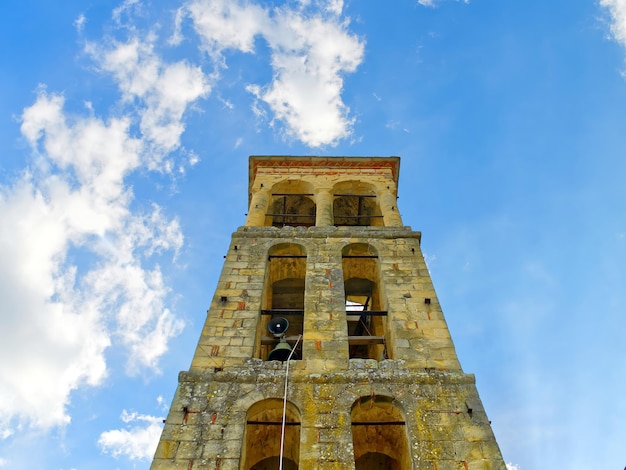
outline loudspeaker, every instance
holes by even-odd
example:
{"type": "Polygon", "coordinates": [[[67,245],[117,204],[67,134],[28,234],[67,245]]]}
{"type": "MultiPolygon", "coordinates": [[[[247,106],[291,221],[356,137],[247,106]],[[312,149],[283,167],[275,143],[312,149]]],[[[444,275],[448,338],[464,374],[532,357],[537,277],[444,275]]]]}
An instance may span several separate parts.
{"type": "Polygon", "coordinates": [[[276,337],[280,337],[283,336],[289,327],[289,323],[287,319],[283,317],[277,317],[271,319],[268,324],[268,331],[276,337]]]}

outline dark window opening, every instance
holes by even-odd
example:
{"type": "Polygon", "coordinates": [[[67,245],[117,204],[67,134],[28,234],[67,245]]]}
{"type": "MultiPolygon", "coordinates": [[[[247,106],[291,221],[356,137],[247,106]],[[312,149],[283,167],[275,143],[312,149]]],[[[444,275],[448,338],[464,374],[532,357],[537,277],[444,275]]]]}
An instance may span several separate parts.
{"type": "Polygon", "coordinates": [[[339,226],[383,226],[383,218],[378,207],[376,197],[368,195],[357,195],[335,194],[333,205],[334,225],[339,226]]]}
{"type": "Polygon", "coordinates": [[[309,194],[273,194],[274,202],[272,203],[266,216],[271,218],[271,225],[276,227],[291,226],[303,226],[307,227],[315,225],[316,217],[316,207],[309,194]]]}

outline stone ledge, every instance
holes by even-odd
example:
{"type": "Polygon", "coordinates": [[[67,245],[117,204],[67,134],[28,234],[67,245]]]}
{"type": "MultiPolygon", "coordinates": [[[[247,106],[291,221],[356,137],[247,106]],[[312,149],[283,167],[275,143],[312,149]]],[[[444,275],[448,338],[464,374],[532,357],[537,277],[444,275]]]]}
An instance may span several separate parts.
{"type": "MultiPolygon", "coordinates": [[[[388,383],[400,383],[430,385],[445,384],[456,385],[475,384],[475,374],[467,374],[462,372],[431,369],[414,369],[410,370],[399,367],[398,361],[387,360],[378,363],[378,367],[374,368],[374,361],[360,360],[351,361],[368,361],[361,364],[357,362],[348,370],[334,372],[310,373],[291,368],[289,380],[295,382],[318,384],[330,383],[337,384],[357,383],[362,381],[388,383]]],[[[271,383],[284,380],[285,369],[284,363],[276,361],[265,362],[259,359],[248,359],[245,366],[231,366],[224,370],[212,371],[183,371],[179,373],[179,383],[217,382],[228,383],[271,383]]],[[[298,361],[291,361],[293,366],[298,361]]]]}
{"type": "Polygon", "coordinates": [[[281,228],[277,227],[267,226],[256,227],[252,226],[242,226],[237,229],[237,232],[233,233],[233,239],[266,237],[273,238],[286,238],[293,239],[294,237],[313,238],[358,238],[360,237],[386,239],[409,238],[415,238],[421,241],[421,232],[413,231],[410,226],[396,227],[381,227],[375,226],[353,227],[330,226],[326,227],[304,227],[300,226],[296,227],[286,226],[281,228]]]}

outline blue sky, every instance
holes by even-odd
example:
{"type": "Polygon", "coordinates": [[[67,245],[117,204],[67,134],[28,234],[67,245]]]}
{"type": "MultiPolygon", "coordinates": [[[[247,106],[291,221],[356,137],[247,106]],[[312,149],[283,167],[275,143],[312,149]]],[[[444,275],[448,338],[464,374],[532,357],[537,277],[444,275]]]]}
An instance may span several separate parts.
{"type": "Polygon", "coordinates": [[[223,0],[149,1],[68,0],[58,3],[28,0],[0,3],[0,298],[0,468],[93,469],[147,469],[180,372],[188,368],[232,232],[243,223],[247,200],[247,156],[252,155],[401,155],[399,203],[404,223],[423,233],[422,246],[464,370],[476,374],[478,389],[510,470],[617,468],[626,466],[626,355],[624,347],[626,296],[626,0],[514,1],[395,0],[391,2],[326,0],[272,2],[223,0]]]}

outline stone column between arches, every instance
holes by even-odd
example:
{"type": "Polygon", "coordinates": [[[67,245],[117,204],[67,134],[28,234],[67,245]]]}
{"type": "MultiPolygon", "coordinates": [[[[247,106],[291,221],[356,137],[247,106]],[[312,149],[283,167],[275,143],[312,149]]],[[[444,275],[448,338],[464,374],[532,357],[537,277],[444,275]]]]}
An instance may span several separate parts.
{"type": "Polygon", "coordinates": [[[246,221],[244,226],[265,226],[265,219],[269,204],[270,196],[270,191],[266,188],[260,188],[253,193],[246,221]]]}
{"type": "Polygon", "coordinates": [[[386,188],[382,190],[379,190],[377,195],[385,226],[388,227],[401,227],[403,224],[396,203],[396,199],[390,189],[386,188]]]}
{"type": "Polygon", "coordinates": [[[333,196],[331,188],[317,188],[315,191],[316,217],[316,226],[334,226],[333,205],[333,196]]]}
{"type": "Polygon", "coordinates": [[[341,266],[341,252],[337,244],[328,242],[327,238],[315,238],[315,248],[308,253],[306,273],[304,331],[303,340],[303,358],[309,371],[319,371],[345,369],[348,367],[348,354],[347,333],[345,310],[343,276],[341,266]]]}

